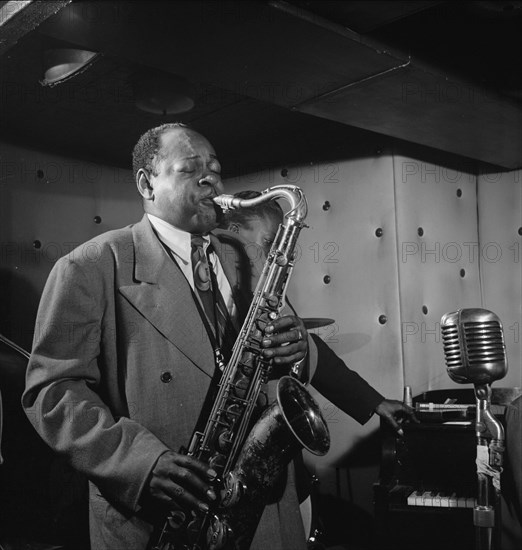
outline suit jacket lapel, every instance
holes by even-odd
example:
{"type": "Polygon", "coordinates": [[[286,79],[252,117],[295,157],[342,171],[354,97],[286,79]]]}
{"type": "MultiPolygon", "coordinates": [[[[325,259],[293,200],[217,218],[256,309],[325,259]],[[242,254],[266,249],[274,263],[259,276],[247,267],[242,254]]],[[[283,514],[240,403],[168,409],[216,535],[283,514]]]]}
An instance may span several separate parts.
{"type": "Polygon", "coordinates": [[[154,233],[148,219],[145,215],[142,221],[132,227],[134,250],[134,278],[136,284],[120,286],[120,293],[160,332],[201,370],[212,376],[214,369],[214,358],[211,344],[193,298],[189,284],[179,268],[169,256],[154,233]]]}

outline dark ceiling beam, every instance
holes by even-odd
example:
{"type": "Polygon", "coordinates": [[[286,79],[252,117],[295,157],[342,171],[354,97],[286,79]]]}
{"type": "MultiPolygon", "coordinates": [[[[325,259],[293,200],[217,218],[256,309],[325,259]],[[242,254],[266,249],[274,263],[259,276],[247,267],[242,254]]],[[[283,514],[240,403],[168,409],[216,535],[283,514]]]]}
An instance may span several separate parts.
{"type": "Polygon", "coordinates": [[[318,14],[358,33],[369,33],[393,23],[445,3],[444,1],[402,0],[371,0],[352,0],[344,2],[336,0],[327,1],[321,0],[290,0],[286,3],[294,5],[301,9],[318,14]]]}
{"type": "Polygon", "coordinates": [[[325,118],[397,138],[414,142],[510,169],[522,168],[522,106],[507,96],[492,92],[468,80],[441,68],[412,57],[408,54],[371,38],[363,36],[339,24],[282,0],[269,0],[268,4],[273,8],[307,24],[316,26],[361,44],[378,54],[384,54],[398,61],[396,65],[339,85],[290,106],[292,110],[325,118]]]}
{"type": "Polygon", "coordinates": [[[21,0],[3,2],[0,6],[0,55],[2,55],[27,34],[35,29],[48,18],[56,13],[73,0],[21,0]]]}
{"type": "MultiPolygon", "coordinates": [[[[447,70],[413,56],[408,52],[404,51],[371,37],[365,36],[333,21],[282,0],[270,0],[266,3],[274,9],[300,20],[363,45],[377,54],[389,56],[397,61],[395,68],[414,68],[421,71],[466,87],[477,86],[473,82],[447,70]]],[[[427,9],[443,2],[431,2],[422,9],[427,9]]],[[[359,82],[346,82],[346,86],[350,86],[359,82]]],[[[336,93],[341,89],[332,89],[329,93],[336,93]]],[[[415,13],[423,10],[417,9],[415,13]]],[[[397,16],[394,20],[401,19],[397,16]]],[[[412,14],[404,14],[405,17],[412,14]]]]}

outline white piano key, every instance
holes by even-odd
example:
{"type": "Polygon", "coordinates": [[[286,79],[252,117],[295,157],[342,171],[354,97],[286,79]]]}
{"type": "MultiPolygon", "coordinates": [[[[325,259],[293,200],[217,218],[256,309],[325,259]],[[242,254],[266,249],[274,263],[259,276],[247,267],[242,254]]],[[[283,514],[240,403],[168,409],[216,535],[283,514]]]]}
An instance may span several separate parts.
{"type": "Polygon", "coordinates": [[[446,493],[441,493],[440,504],[441,507],[449,508],[450,506],[450,501],[449,503],[450,495],[446,493]]]}
{"type": "Polygon", "coordinates": [[[418,506],[423,506],[423,498],[424,492],[420,491],[417,491],[416,494],[415,501],[415,505],[418,506]]]}
{"type": "Polygon", "coordinates": [[[430,491],[414,490],[409,493],[406,498],[408,506],[414,506],[454,508],[474,508],[476,504],[475,498],[473,497],[458,495],[455,492],[451,493],[444,491],[430,491]]]}
{"type": "Polygon", "coordinates": [[[460,508],[465,508],[466,506],[466,497],[464,496],[457,496],[457,507],[460,508]]]}
{"type": "Polygon", "coordinates": [[[466,500],[466,507],[469,508],[474,508],[475,506],[475,498],[473,497],[467,497],[466,500]]]}
{"type": "Polygon", "coordinates": [[[428,491],[424,493],[423,498],[423,505],[426,506],[432,506],[433,504],[433,495],[431,491],[428,491]]]}
{"type": "Polygon", "coordinates": [[[449,507],[454,508],[452,507],[457,507],[457,497],[456,493],[452,493],[449,498],[449,507]]]}

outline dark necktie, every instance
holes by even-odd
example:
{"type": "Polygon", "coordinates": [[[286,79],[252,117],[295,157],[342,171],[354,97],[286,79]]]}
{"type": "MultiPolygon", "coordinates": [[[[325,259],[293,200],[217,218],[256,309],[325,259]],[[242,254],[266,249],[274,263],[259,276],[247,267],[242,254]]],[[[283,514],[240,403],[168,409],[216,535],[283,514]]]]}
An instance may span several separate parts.
{"type": "Polygon", "coordinates": [[[191,235],[191,255],[195,290],[198,294],[217,343],[227,361],[235,340],[236,333],[221,293],[218,288],[216,279],[212,271],[205,252],[203,248],[204,240],[200,235],[191,235]]]}
{"type": "Polygon", "coordinates": [[[215,304],[212,292],[212,283],[209,263],[203,248],[204,241],[202,237],[198,235],[191,235],[191,255],[194,283],[195,289],[199,296],[200,300],[209,322],[213,329],[215,326],[215,304]]]}

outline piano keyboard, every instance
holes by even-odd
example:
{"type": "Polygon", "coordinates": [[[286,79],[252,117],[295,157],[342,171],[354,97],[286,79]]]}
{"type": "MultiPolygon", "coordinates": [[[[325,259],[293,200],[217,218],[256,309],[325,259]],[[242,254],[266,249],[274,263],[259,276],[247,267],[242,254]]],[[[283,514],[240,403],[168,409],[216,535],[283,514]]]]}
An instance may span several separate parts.
{"type": "Polygon", "coordinates": [[[432,491],[412,491],[407,497],[407,502],[408,506],[440,507],[447,508],[474,508],[476,504],[476,500],[474,497],[464,496],[459,496],[455,493],[450,494],[442,492],[432,491]]]}

